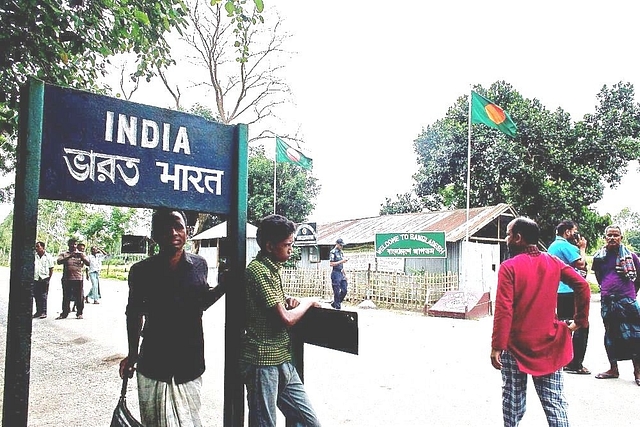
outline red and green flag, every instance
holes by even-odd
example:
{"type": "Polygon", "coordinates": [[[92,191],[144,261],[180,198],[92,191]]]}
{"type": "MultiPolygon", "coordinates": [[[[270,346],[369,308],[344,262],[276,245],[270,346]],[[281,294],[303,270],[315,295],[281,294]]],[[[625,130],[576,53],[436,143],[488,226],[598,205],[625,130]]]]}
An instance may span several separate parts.
{"type": "Polygon", "coordinates": [[[298,165],[304,169],[311,170],[312,168],[312,159],[305,156],[298,150],[291,147],[285,142],[276,136],[276,162],[286,162],[298,165]]]}
{"type": "Polygon", "coordinates": [[[473,91],[471,91],[471,123],[481,123],[499,130],[511,137],[515,137],[517,132],[517,127],[509,115],[502,108],[480,95],[473,91]]]}

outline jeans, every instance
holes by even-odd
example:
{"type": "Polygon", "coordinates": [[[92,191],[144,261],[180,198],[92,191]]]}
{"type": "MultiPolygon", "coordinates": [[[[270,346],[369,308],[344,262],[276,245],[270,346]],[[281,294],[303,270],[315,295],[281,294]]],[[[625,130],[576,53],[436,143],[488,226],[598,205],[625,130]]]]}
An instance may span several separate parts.
{"type": "Polygon", "coordinates": [[[343,271],[332,271],[331,276],[332,285],[334,296],[334,300],[332,306],[337,309],[341,309],[341,305],[347,293],[347,286],[348,286],[346,278],[343,271]]]}
{"type": "Polygon", "coordinates": [[[289,362],[273,366],[257,366],[241,362],[241,373],[247,389],[247,399],[249,414],[249,427],[276,427],[276,405],[285,416],[289,425],[300,427],[319,427],[320,423],[312,407],[295,367],[289,362]]]}

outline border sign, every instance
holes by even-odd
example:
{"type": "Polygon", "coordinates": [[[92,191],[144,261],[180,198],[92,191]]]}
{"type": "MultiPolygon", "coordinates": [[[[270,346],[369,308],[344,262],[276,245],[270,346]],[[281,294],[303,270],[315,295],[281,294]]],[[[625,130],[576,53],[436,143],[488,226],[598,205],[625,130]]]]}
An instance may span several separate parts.
{"type": "Polygon", "coordinates": [[[376,233],[375,238],[376,257],[392,257],[415,258],[447,258],[445,232],[435,231],[437,232],[403,233],[376,233]]]}
{"type": "MultiPolygon", "coordinates": [[[[229,283],[241,283],[245,266],[248,175],[248,128],[246,124],[224,125],[185,113],[143,105],[82,91],[48,85],[31,77],[21,89],[18,142],[16,148],[16,170],[9,297],[2,420],[3,427],[27,427],[28,415],[32,320],[32,289],[34,269],[33,247],[36,237],[39,198],[133,207],[178,209],[226,215],[231,236],[237,239],[229,255],[229,283]]],[[[242,425],[244,418],[244,388],[235,362],[239,359],[240,338],[242,334],[242,289],[239,285],[228,288],[225,300],[225,378],[223,423],[225,427],[242,425]]]]}
{"type": "Polygon", "coordinates": [[[179,207],[186,210],[224,214],[230,213],[233,178],[237,169],[232,160],[237,141],[237,127],[213,122],[197,116],[72,89],[45,85],[42,148],[42,159],[46,159],[47,167],[40,170],[40,197],[48,199],[137,207],[179,207]]]}

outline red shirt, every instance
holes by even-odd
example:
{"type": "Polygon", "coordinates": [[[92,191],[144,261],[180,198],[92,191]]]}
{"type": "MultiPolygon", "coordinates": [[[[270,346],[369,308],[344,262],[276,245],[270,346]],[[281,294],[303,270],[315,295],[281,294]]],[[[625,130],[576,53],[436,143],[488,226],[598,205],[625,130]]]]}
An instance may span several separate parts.
{"type": "Polygon", "coordinates": [[[574,321],[581,327],[588,327],[590,292],[589,284],[572,268],[557,258],[541,252],[534,246],[529,246],[525,252],[503,262],[499,270],[492,340],[492,348],[498,350],[508,350],[515,358],[521,371],[536,376],[546,375],[558,370],[570,362],[573,357],[571,334],[566,324],[557,319],[556,313],[558,281],[562,280],[574,290],[576,312],[574,321]]]}

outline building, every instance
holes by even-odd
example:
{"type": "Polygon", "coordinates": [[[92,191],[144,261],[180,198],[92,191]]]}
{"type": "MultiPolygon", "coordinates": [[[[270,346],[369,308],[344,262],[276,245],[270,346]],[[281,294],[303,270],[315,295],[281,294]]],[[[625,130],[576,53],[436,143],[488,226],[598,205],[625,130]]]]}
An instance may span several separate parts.
{"type": "MultiPolygon", "coordinates": [[[[200,247],[198,254],[204,257],[208,263],[209,271],[208,279],[210,283],[217,283],[217,276],[219,263],[226,258],[229,245],[234,242],[227,240],[227,222],[223,222],[196,235],[191,238],[192,241],[200,241],[200,247]]],[[[247,223],[246,228],[247,239],[246,246],[246,265],[257,255],[259,248],[256,238],[257,227],[247,223]]]]}
{"type": "Polygon", "coordinates": [[[298,267],[325,269],[329,275],[328,254],[339,237],[346,241],[344,250],[350,260],[344,267],[351,270],[394,271],[407,274],[426,272],[433,274],[459,274],[461,289],[479,293],[491,292],[494,297],[499,264],[507,257],[505,238],[507,224],[517,216],[512,207],[506,203],[497,205],[470,209],[467,216],[467,210],[463,209],[390,215],[339,221],[317,225],[317,246],[304,246],[300,248],[302,255],[298,267]],[[380,233],[417,233],[441,231],[445,233],[446,247],[446,258],[375,258],[375,234],[380,233]]]}

